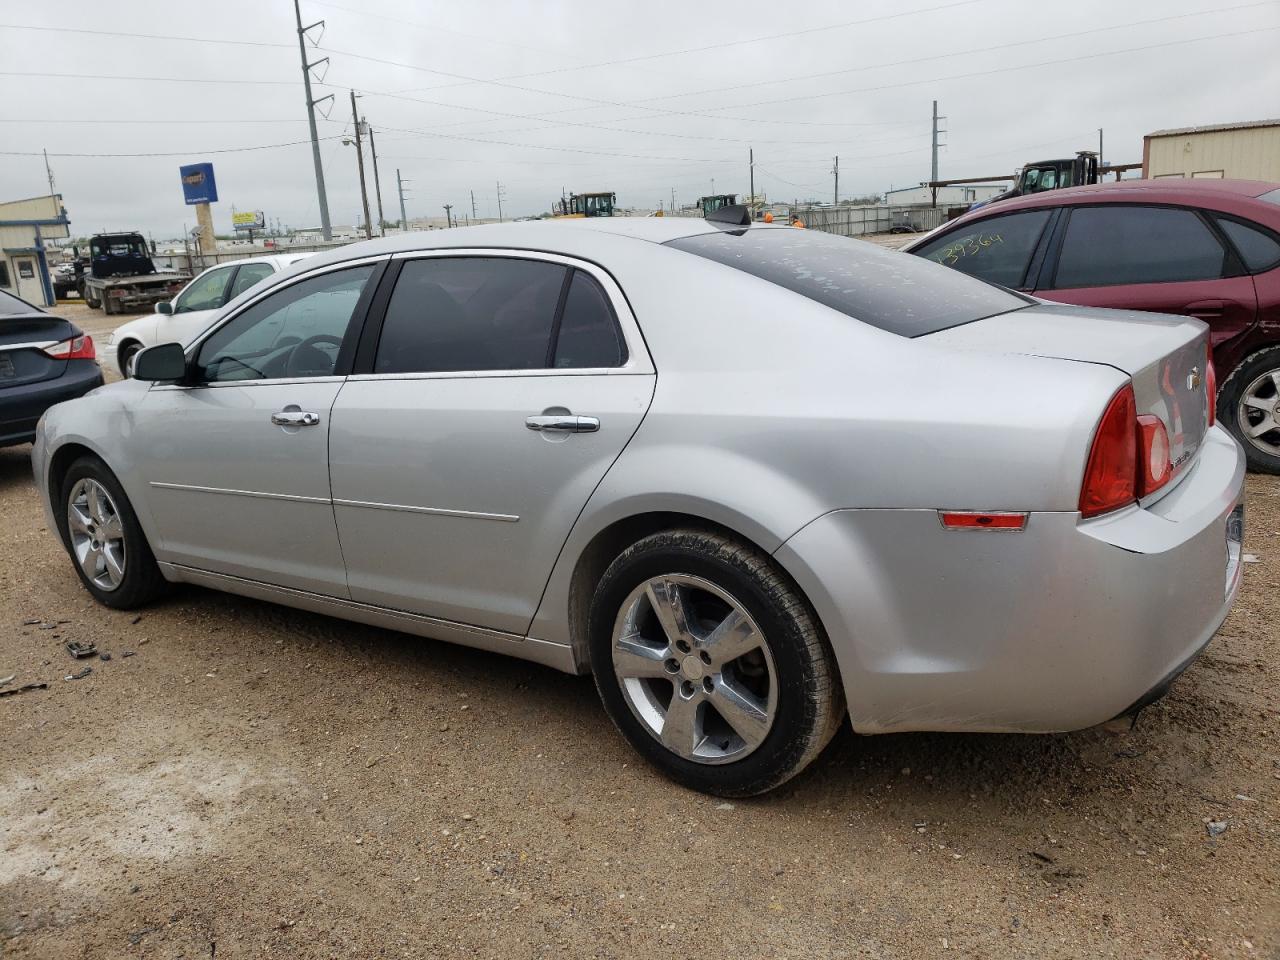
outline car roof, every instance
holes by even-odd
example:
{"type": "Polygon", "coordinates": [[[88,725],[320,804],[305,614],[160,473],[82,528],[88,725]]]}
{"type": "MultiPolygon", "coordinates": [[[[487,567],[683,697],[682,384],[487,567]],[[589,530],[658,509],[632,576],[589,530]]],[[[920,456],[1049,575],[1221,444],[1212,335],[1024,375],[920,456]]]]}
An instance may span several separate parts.
{"type": "Polygon", "coordinates": [[[746,227],[712,223],[693,217],[609,217],[510,222],[405,233],[349,244],[326,251],[307,261],[306,270],[364,257],[452,248],[487,248],[549,252],[593,261],[604,252],[616,255],[636,241],[658,244],[681,238],[727,230],[751,230],[794,229],[788,225],[754,225],[746,227]]]}
{"type": "Polygon", "coordinates": [[[1147,202],[1193,203],[1199,200],[1213,201],[1224,197],[1243,198],[1255,198],[1279,188],[1280,184],[1256,180],[1207,179],[1169,178],[1123,180],[1115,182],[1065,188],[997,202],[982,208],[1004,210],[1050,206],[1068,205],[1102,199],[1110,201],[1129,197],[1147,202]]]}

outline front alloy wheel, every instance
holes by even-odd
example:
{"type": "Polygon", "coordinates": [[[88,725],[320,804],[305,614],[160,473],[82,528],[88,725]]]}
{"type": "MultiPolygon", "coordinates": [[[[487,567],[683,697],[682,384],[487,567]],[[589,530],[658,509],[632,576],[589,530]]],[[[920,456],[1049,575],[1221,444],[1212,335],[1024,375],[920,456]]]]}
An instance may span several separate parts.
{"type": "Polygon", "coordinates": [[[614,629],[612,665],[628,707],[650,733],[669,750],[687,760],[711,765],[745,758],[762,743],[772,728],[777,709],[778,684],[773,658],[764,635],[741,603],[715,584],[698,577],[673,573],[654,577],[634,589],[621,608],[614,629]]]}
{"type": "Polygon", "coordinates": [[[124,578],[126,567],[126,549],[122,520],[118,509],[110,494],[103,485],[94,479],[85,477],[76,482],[68,496],[67,507],[67,521],[74,557],[85,577],[100,590],[108,592],[118,589],[124,578]]]}

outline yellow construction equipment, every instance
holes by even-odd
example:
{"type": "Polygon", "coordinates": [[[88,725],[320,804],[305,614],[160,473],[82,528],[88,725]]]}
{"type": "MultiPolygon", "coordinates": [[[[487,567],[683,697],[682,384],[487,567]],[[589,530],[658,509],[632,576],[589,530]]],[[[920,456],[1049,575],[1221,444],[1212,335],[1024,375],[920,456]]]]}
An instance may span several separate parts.
{"type": "Polygon", "coordinates": [[[567,218],[610,217],[614,216],[614,207],[616,203],[616,194],[612,192],[591,192],[593,193],[571,194],[567,199],[561,198],[553,204],[553,219],[567,218]]]}

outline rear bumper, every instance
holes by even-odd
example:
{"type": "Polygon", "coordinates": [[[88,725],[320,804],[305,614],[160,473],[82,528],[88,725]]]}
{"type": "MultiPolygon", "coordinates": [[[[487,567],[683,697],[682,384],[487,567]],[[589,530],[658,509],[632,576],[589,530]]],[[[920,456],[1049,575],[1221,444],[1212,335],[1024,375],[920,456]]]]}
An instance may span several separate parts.
{"type": "Polygon", "coordinates": [[[66,371],[59,377],[28,384],[0,389],[0,447],[33,441],[37,422],[45,411],[56,404],[80,397],[104,383],[101,369],[96,360],[68,360],[66,371]]]}
{"type": "Polygon", "coordinates": [[[775,555],[806,592],[822,620],[839,661],[854,729],[866,733],[912,730],[1053,732],[1084,728],[1120,716],[1173,679],[1198,654],[1225,620],[1240,584],[1240,547],[1229,543],[1230,518],[1240,501],[1244,475],[1244,453],[1223,429],[1208,433],[1198,458],[1177,487],[1156,504],[1085,522],[1075,513],[1034,513],[1023,532],[944,531],[934,510],[842,510],[822,516],[787,541],[775,555]]]}

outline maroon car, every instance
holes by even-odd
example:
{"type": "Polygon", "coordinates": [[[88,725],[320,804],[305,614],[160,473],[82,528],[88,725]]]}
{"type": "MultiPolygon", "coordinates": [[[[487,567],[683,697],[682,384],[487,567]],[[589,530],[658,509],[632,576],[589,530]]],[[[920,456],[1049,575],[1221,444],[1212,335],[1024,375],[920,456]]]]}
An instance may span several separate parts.
{"type": "Polygon", "coordinates": [[[1210,325],[1218,388],[1218,416],[1243,445],[1252,469],[1280,474],[1280,184],[1255,181],[1154,179],[1069,188],[1006,201],[971,212],[907,246],[908,251],[975,276],[1050,300],[1088,306],[1133,309],[1195,316],[1210,325]]]}

